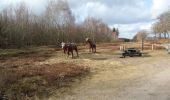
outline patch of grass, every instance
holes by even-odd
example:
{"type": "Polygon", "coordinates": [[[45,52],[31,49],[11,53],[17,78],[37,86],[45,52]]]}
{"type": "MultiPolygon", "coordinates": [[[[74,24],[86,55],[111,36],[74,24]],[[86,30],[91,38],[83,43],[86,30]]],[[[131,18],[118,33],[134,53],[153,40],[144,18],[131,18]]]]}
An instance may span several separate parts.
{"type": "Polygon", "coordinates": [[[0,49],[0,56],[1,58],[10,57],[27,56],[33,54],[40,55],[44,55],[49,56],[55,51],[57,51],[53,48],[43,47],[32,47],[34,48],[30,48],[18,49],[0,49]]]}
{"type": "Polygon", "coordinates": [[[15,68],[1,69],[0,78],[0,89],[1,91],[5,91],[5,96],[6,96],[11,100],[18,100],[22,98],[24,99],[27,97],[31,98],[35,96],[36,95],[40,97],[41,98],[48,97],[54,88],[57,89],[61,88],[62,87],[69,87],[72,82],[74,82],[74,78],[83,76],[89,72],[89,70],[87,67],[74,65],[74,64],[63,63],[59,63],[57,64],[49,65],[29,66],[21,68],[15,68]]]}
{"type": "Polygon", "coordinates": [[[4,50],[0,50],[0,56],[1,58],[10,57],[15,57],[23,55],[32,54],[37,52],[35,51],[24,50],[14,49],[8,49],[4,50]]]}
{"type": "Polygon", "coordinates": [[[144,53],[143,52],[142,57],[153,57],[148,53],[144,53]]]}

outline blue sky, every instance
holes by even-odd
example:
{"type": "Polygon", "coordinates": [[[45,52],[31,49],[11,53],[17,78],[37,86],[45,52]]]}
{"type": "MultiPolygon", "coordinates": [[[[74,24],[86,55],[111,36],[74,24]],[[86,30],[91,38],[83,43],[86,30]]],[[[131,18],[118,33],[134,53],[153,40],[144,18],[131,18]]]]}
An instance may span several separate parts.
{"type": "MultiPolygon", "coordinates": [[[[156,18],[158,16],[163,12],[169,9],[170,5],[170,0],[68,0],[68,2],[73,13],[76,17],[76,21],[79,22],[83,21],[87,16],[95,17],[101,19],[111,27],[118,27],[120,31],[120,37],[123,37],[132,38],[138,31],[143,29],[150,30],[152,24],[156,18]]],[[[0,9],[2,9],[8,5],[12,4],[16,4],[22,1],[25,1],[31,8],[33,10],[37,13],[37,12],[41,12],[47,2],[47,0],[37,0],[0,0],[0,9]]]]}

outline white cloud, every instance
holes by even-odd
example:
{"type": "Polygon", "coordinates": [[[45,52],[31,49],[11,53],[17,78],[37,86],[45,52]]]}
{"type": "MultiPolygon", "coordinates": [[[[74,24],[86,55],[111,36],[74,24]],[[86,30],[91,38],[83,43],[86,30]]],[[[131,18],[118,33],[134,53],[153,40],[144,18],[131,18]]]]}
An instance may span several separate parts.
{"type": "Polygon", "coordinates": [[[12,5],[12,6],[16,6],[22,2],[24,2],[28,7],[29,5],[29,7],[33,12],[38,13],[43,11],[45,6],[47,2],[47,0],[41,0],[41,3],[40,0],[0,0],[0,10],[1,10],[6,7],[8,7],[12,5]]]}
{"type": "Polygon", "coordinates": [[[150,14],[151,9],[146,6],[146,0],[140,0],[142,1],[136,0],[85,0],[87,1],[83,0],[77,4],[75,4],[76,0],[69,0],[69,4],[70,4],[73,11],[77,17],[78,20],[83,20],[81,19],[88,17],[86,16],[91,16],[96,17],[102,19],[103,19],[103,21],[109,24],[122,24],[133,23],[145,21],[145,22],[150,20],[151,12],[150,14]]]}
{"type": "Polygon", "coordinates": [[[116,27],[118,27],[120,32],[120,37],[133,38],[134,35],[140,30],[145,30],[149,31],[151,28],[153,22],[144,22],[146,23],[141,23],[127,24],[118,24],[110,26],[113,27],[113,26],[116,27]]]}
{"type": "Polygon", "coordinates": [[[152,13],[152,18],[156,18],[157,17],[162,13],[168,10],[170,6],[170,0],[153,0],[152,13]]]}

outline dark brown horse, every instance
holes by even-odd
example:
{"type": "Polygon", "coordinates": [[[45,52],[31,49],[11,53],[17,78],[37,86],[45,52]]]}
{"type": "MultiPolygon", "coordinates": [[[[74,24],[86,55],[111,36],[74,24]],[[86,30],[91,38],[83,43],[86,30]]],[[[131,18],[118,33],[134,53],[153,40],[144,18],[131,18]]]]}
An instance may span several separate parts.
{"type": "Polygon", "coordinates": [[[74,52],[74,49],[77,54],[77,58],[79,56],[78,53],[78,49],[76,44],[74,43],[66,43],[62,42],[61,44],[62,48],[63,49],[65,54],[66,54],[66,51],[69,57],[71,51],[72,57],[73,59],[73,50],[74,52]]]}
{"type": "Polygon", "coordinates": [[[89,52],[96,53],[96,45],[91,39],[87,38],[86,39],[86,43],[90,44],[89,45],[89,52]]]}

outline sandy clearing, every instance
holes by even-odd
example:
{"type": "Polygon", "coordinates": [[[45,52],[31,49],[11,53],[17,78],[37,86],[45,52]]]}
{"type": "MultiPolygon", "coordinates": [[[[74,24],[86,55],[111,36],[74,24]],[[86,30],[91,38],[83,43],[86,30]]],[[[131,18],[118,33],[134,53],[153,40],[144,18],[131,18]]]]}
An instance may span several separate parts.
{"type": "Polygon", "coordinates": [[[170,98],[170,68],[169,69],[170,64],[166,64],[168,65],[164,65],[166,68],[167,66],[167,68],[163,70],[149,76],[142,77],[142,78],[137,80],[136,82],[135,80],[133,85],[128,87],[128,86],[123,90],[125,91],[119,91],[118,95],[116,96],[117,100],[169,100],[170,98]]]}
{"type": "Polygon", "coordinates": [[[123,59],[118,57],[114,57],[111,59],[95,61],[94,60],[84,59],[81,63],[81,64],[90,66],[93,73],[90,77],[88,77],[80,83],[76,84],[71,88],[67,90],[63,89],[64,92],[60,93],[58,92],[49,99],[50,100],[153,100],[151,99],[156,100],[156,98],[158,98],[157,100],[168,100],[169,95],[170,91],[170,85],[168,84],[170,80],[169,75],[170,77],[170,65],[168,62],[170,61],[170,57],[166,55],[166,52],[163,51],[159,52],[151,53],[152,57],[134,58],[127,58],[123,59]],[[165,89],[163,88],[168,87],[165,89]]]}

